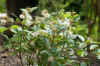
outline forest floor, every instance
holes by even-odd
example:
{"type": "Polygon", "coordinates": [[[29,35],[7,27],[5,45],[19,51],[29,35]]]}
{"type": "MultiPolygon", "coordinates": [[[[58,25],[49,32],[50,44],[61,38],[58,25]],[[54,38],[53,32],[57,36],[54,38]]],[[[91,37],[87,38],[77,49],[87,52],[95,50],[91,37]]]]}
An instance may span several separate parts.
{"type": "MultiPolygon", "coordinates": [[[[21,66],[20,61],[20,60],[17,56],[13,56],[12,54],[9,54],[13,52],[7,50],[3,50],[1,51],[0,52],[0,66],[21,66]]],[[[0,45],[0,47],[1,47],[1,46],[0,45]]]]}

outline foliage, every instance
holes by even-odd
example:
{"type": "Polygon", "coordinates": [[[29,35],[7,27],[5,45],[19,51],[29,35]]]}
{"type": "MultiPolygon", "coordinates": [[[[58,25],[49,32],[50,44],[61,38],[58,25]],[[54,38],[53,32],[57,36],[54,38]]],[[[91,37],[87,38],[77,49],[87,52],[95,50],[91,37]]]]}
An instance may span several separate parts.
{"type": "Polygon", "coordinates": [[[0,0],[0,12],[4,12],[5,10],[5,3],[4,5],[5,1],[6,0],[0,0]]]}
{"type": "MultiPolygon", "coordinates": [[[[25,64],[25,61],[27,66],[33,65],[34,66],[49,66],[47,65],[54,66],[64,66],[68,65],[77,66],[78,64],[82,65],[86,65],[91,62],[91,59],[88,53],[87,47],[90,43],[91,45],[90,47],[91,51],[91,55],[93,54],[97,54],[93,56],[93,57],[97,55],[98,60],[99,58],[99,50],[97,43],[98,42],[93,42],[93,40],[88,38],[87,34],[88,34],[87,30],[87,26],[83,24],[82,26],[80,23],[80,15],[75,12],[64,12],[64,10],[59,11],[58,13],[54,12],[49,14],[47,10],[43,10],[41,13],[42,17],[38,16],[35,17],[35,19],[32,19],[32,17],[30,14],[30,10],[28,9],[22,9],[23,13],[23,14],[20,15],[20,18],[23,19],[21,22],[18,20],[16,21],[18,22],[22,25],[13,25],[9,27],[9,30],[13,32],[14,34],[12,38],[10,39],[9,40],[9,45],[7,42],[6,47],[14,49],[14,53],[16,56],[19,52],[20,57],[21,55],[22,64],[25,64]],[[97,47],[98,49],[96,49],[97,47]]],[[[3,34],[3,32],[8,29],[4,27],[0,27],[3,28],[0,32],[2,32],[3,34]]],[[[32,9],[34,10],[33,7],[32,9]]]]}
{"type": "MultiPolygon", "coordinates": [[[[16,19],[16,21],[12,21],[10,26],[9,27],[1,26],[0,24],[0,34],[5,36],[7,40],[5,43],[7,45],[4,47],[15,50],[14,51],[14,55],[18,55],[19,56],[21,60],[22,66],[26,65],[29,66],[31,65],[36,66],[77,66],[86,66],[91,65],[92,62],[98,63],[95,61],[98,61],[100,58],[100,48],[99,46],[100,42],[96,40],[99,38],[97,34],[100,34],[99,32],[97,32],[99,29],[98,23],[99,19],[96,14],[94,9],[90,7],[92,6],[92,0],[91,1],[89,0],[83,4],[83,7],[86,9],[82,9],[83,11],[83,13],[76,13],[73,9],[74,8],[73,6],[67,7],[72,3],[79,3],[83,0],[68,0],[67,2],[63,3],[66,0],[58,0],[60,1],[52,0],[54,1],[46,0],[44,1],[40,0],[40,4],[39,4],[38,8],[40,8],[41,16],[35,16],[34,20],[33,17],[31,15],[32,10],[38,9],[36,8],[32,8],[22,9],[23,13],[20,15],[20,19],[16,19]],[[13,37],[11,38],[4,34],[6,30],[9,30],[14,33],[13,37]],[[80,20],[81,14],[85,16],[85,20],[80,20]],[[69,12],[63,9],[68,8],[66,7],[70,8],[73,7],[69,12]],[[49,10],[50,12],[50,13],[48,12],[49,10]],[[52,4],[49,4],[50,3],[52,4]]],[[[0,22],[2,21],[1,19],[0,22]]],[[[81,5],[80,3],[79,5],[81,5]]]]}
{"type": "Polygon", "coordinates": [[[83,1],[81,0],[58,0],[60,1],[55,0],[51,1],[50,0],[46,0],[42,1],[44,0],[39,0],[39,5],[38,6],[40,10],[47,9],[48,9],[50,13],[51,12],[54,11],[52,12],[56,11],[56,12],[62,9],[65,9],[67,11],[75,11],[79,12],[81,9],[81,8],[83,1]]]}

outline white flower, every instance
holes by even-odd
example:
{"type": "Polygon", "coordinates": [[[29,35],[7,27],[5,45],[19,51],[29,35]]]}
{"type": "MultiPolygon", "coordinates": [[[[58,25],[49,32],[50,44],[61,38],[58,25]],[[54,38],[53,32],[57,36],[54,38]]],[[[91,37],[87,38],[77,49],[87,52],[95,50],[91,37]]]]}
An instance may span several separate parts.
{"type": "Polygon", "coordinates": [[[25,15],[21,14],[19,17],[22,19],[25,19],[25,15]]]}
{"type": "Polygon", "coordinates": [[[8,17],[6,13],[2,13],[1,15],[0,13],[0,20],[2,18],[3,19],[7,17],[8,17]]]}
{"type": "Polygon", "coordinates": [[[25,25],[28,26],[32,25],[33,23],[33,21],[27,19],[25,25]]]}
{"type": "Polygon", "coordinates": [[[62,32],[58,35],[63,36],[63,32],[62,32]]]}
{"type": "Polygon", "coordinates": [[[8,21],[8,17],[6,13],[1,13],[0,16],[0,24],[2,24],[2,25],[6,23],[8,21]]]}
{"type": "Polygon", "coordinates": [[[65,17],[64,24],[69,27],[70,25],[70,19],[66,18],[65,17]]]}
{"type": "Polygon", "coordinates": [[[48,12],[48,10],[44,10],[40,13],[45,17],[49,17],[50,15],[48,12]]]}
{"type": "Polygon", "coordinates": [[[70,25],[70,19],[67,18],[63,21],[59,19],[58,18],[58,22],[61,26],[62,25],[69,27],[70,25]]]}
{"type": "Polygon", "coordinates": [[[36,37],[41,33],[37,31],[38,32],[34,32],[30,34],[34,37],[36,37]]]}
{"type": "Polygon", "coordinates": [[[84,42],[85,40],[86,39],[82,36],[80,35],[76,35],[78,36],[80,40],[84,42]]]}
{"type": "Polygon", "coordinates": [[[3,19],[1,19],[0,21],[0,25],[1,23],[2,25],[7,23],[7,20],[3,19]]]}
{"type": "Polygon", "coordinates": [[[26,20],[25,23],[26,26],[29,26],[33,24],[31,13],[30,15],[27,9],[22,9],[23,13],[24,15],[21,15],[19,16],[22,17],[23,19],[25,14],[25,20],[26,20]]]}
{"type": "Polygon", "coordinates": [[[99,46],[97,45],[91,45],[90,48],[90,50],[93,50],[99,46]]]}

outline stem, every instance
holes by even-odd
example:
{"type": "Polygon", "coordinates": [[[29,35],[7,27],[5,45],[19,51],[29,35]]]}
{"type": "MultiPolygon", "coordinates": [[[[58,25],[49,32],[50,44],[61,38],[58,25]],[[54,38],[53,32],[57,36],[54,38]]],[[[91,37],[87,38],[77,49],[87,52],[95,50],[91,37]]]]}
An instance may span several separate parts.
{"type": "MultiPolygon", "coordinates": [[[[23,52],[19,51],[19,57],[21,62],[21,66],[25,66],[23,64],[22,57],[22,53],[23,52]]],[[[20,37],[20,33],[18,39],[19,40],[20,50],[22,50],[21,42],[20,37]]],[[[21,37],[22,39],[22,36],[21,37]]]]}

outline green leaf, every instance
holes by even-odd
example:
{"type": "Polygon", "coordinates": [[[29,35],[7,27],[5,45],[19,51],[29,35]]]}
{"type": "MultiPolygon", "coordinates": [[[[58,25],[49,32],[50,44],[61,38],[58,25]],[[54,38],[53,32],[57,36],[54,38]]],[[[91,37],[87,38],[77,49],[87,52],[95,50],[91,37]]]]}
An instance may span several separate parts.
{"type": "Polygon", "coordinates": [[[86,52],[83,50],[77,50],[77,54],[82,57],[86,55],[86,52]]]}
{"type": "Polygon", "coordinates": [[[16,29],[20,27],[18,25],[14,25],[10,27],[12,28],[10,29],[16,29]]]}
{"type": "Polygon", "coordinates": [[[0,27],[0,33],[2,33],[8,29],[5,27],[0,27]]]}
{"type": "Polygon", "coordinates": [[[87,66],[86,62],[82,62],[81,61],[80,66],[87,66]]]}
{"type": "Polygon", "coordinates": [[[97,49],[97,53],[95,54],[97,54],[97,58],[100,59],[100,49],[97,49]]]}
{"type": "Polygon", "coordinates": [[[17,25],[14,25],[10,27],[11,31],[15,33],[17,33],[17,31],[22,31],[22,28],[21,27],[17,25]]]}
{"type": "Polygon", "coordinates": [[[97,55],[97,59],[100,59],[100,55],[97,55]]]}

